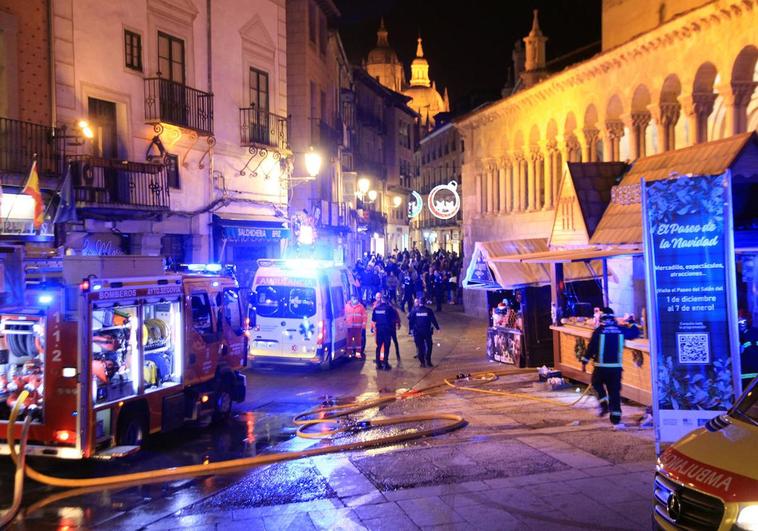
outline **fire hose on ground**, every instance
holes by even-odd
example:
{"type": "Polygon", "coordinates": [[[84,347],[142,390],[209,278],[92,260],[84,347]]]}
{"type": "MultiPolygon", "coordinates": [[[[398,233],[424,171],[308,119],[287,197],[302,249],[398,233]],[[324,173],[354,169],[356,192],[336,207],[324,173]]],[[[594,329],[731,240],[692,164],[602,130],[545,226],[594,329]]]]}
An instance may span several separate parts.
{"type": "MultiPolygon", "coordinates": [[[[348,451],[392,445],[421,438],[444,434],[464,427],[467,423],[461,415],[450,413],[435,413],[379,418],[356,421],[341,418],[363,411],[387,405],[398,400],[408,399],[443,391],[449,388],[515,398],[521,398],[549,404],[572,407],[588,394],[590,387],[572,404],[522,393],[517,393],[460,385],[447,378],[442,383],[389,396],[380,397],[369,400],[338,405],[324,405],[299,414],[292,420],[298,427],[297,436],[308,439],[325,439],[366,430],[376,427],[385,427],[404,424],[443,421],[443,425],[426,428],[369,439],[290,452],[275,453],[216,462],[182,466],[149,471],[93,478],[62,478],[44,474],[26,465],[26,449],[31,417],[25,418],[18,443],[15,438],[15,425],[27,392],[23,392],[11,411],[7,427],[7,442],[15,468],[13,501],[11,507],[0,516],[0,528],[4,527],[14,519],[21,506],[25,477],[46,485],[76,490],[57,494],[35,504],[32,508],[40,508],[58,499],[115,486],[123,488],[134,485],[240,471],[251,467],[348,451]],[[323,424],[331,425],[314,432],[308,430],[323,424]]],[[[465,380],[482,383],[494,382],[499,376],[534,372],[532,369],[458,375],[456,381],[465,380]]]]}

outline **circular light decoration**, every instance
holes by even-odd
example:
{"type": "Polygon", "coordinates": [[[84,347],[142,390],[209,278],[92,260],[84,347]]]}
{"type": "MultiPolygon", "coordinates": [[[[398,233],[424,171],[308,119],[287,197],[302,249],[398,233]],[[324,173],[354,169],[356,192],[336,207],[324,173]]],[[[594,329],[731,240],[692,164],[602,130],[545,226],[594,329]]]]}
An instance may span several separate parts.
{"type": "Polygon", "coordinates": [[[460,209],[460,197],[457,191],[458,184],[454,180],[445,185],[439,185],[432,189],[428,197],[428,207],[431,212],[436,218],[446,220],[454,217],[460,209]]]}
{"type": "Polygon", "coordinates": [[[411,195],[408,200],[408,217],[411,219],[416,218],[421,212],[423,208],[423,200],[420,194],[416,191],[412,191],[411,195]]]}

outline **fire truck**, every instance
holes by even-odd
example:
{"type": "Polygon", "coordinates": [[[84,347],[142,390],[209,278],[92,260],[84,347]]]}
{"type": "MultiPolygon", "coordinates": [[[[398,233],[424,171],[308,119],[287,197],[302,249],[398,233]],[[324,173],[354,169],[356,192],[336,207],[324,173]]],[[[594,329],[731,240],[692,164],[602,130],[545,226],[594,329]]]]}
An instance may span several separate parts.
{"type": "MultiPolygon", "coordinates": [[[[10,451],[4,439],[10,411],[24,388],[29,391],[22,414],[32,416],[28,453],[61,458],[118,457],[137,451],[148,434],[172,430],[190,421],[202,425],[230,416],[232,402],[245,400],[245,377],[239,371],[246,362],[247,328],[236,280],[201,266],[190,266],[182,273],[165,273],[161,257],[121,256],[102,257],[72,256],[59,259],[62,264],[60,278],[48,278],[28,284],[0,308],[0,453],[10,451]]],[[[5,271],[6,284],[15,279],[5,271]]]]}

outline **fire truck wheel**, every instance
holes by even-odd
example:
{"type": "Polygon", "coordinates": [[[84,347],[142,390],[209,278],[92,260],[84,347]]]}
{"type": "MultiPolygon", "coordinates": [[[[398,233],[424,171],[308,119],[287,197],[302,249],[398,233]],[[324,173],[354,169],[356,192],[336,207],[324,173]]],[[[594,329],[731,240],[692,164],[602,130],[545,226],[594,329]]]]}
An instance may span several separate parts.
{"type": "Polygon", "coordinates": [[[122,446],[141,446],[143,443],[147,434],[147,424],[145,416],[143,412],[136,409],[123,411],[119,417],[117,433],[117,445],[122,446]]]}
{"type": "Polygon", "coordinates": [[[223,372],[217,376],[217,389],[215,395],[215,407],[213,417],[213,422],[222,422],[226,420],[231,416],[232,408],[232,397],[231,393],[234,383],[232,372],[223,372]]]}

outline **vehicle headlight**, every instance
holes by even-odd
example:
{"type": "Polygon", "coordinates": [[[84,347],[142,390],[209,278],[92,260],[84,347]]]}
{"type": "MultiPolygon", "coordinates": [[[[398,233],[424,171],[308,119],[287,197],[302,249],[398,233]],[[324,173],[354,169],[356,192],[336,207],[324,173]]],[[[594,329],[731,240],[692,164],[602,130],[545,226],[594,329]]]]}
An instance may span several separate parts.
{"type": "Polygon", "coordinates": [[[745,507],[741,509],[737,518],[736,524],[739,529],[746,531],[758,531],[758,504],[745,507]]]}

